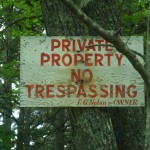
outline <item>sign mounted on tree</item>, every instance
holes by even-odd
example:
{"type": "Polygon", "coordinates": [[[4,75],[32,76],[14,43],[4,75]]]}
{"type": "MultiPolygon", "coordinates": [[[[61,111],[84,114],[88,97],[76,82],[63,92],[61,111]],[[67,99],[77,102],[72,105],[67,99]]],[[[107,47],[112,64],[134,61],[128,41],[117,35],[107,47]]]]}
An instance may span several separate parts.
{"type": "MultiPolygon", "coordinates": [[[[132,66],[125,56],[120,53],[108,42],[100,37],[21,37],[21,65],[20,69],[21,81],[20,80],[21,86],[20,90],[21,96],[21,107],[69,107],[67,106],[76,107],[114,107],[137,106],[144,106],[144,84],[142,79],[132,66]]],[[[138,52],[143,53],[143,37],[129,37],[123,37],[123,41],[127,42],[128,46],[138,52]]]]}

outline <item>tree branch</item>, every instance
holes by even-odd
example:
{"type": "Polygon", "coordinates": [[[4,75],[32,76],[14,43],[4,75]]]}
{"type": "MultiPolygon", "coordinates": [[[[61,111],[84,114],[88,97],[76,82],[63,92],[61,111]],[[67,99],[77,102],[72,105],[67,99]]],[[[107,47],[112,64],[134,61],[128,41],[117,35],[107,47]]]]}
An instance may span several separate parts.
{"type": "MultiPolygon", "coordinates": [[[[55,120],[55,117],[57,114],[61,109],[59,107],[51,116],[43,120],[38,121],[37,124],[35,124],[32,128],[32,130],[36,128],[37,126],[42,124],[43,123],[47,123],[48,121],[52,121],[51,122],[55,120]]],[[[30,127],[32,125],[35,120],[34,120],[30,122],[30,127]]]]}
{"type": "MultiPolygon", "coordinates": [[[[92,45],[85,46],[85,48],[87,48],[97,46],[104,46],[115,47],[111,44],[96,44],[92,45]]],[[[138,51],[132,50],[133,53],[134,51],[134,53],[142,58],[144,59],[142,60],[145,60],[145,56],[140,53],[136,52],[138,51]]]]}
{"type": "Polygon", "coordinates": [[[135,53],[124,43],[120,37],[115,35],[115,33],[111,32],[108,31],[102,28],[95,22],[85,14],[82,10],[75,6],[71,0],[61,0],[62,3],[67,6],[68,9],[79,19],[85,24],[86,24],[88,28],[93,30],[98,33],[99,33],[100,36],[109,42],[113,44],[118,51],[126,56],[129,61],[130,61],[133,66],[139,73],[145,82],[145,84],[149,85],[150,87],[150,77],[148,73],[145,69],[144,67],[137,58],[135,53]]]}
{"type": "Polygon", "coordinates": [[[1,31],[0,32],[3,32],[15,24],[16,24],[24,20],[31,19],[33,19],[41,17],[43,15],[38,15],[40,16],[35,16],[25,17],[14,21],[6,26],[5,29],[4,29],[1,31]]]}
{"type": "Polygon", "coordinates": [[[132,50],[132,52],[141,57],[141,59],[142,57],[144,61],[145,59],[145,55],[141,55],[143,54],[136,52],[138,51],[132,50]]]}
{"type": "Polygon", "coordinates": [[[96,44],[92,45],[85,46],[85,48],[87,48],[97,46],[104,46],[115,47],[111,44],[96,44]]]}

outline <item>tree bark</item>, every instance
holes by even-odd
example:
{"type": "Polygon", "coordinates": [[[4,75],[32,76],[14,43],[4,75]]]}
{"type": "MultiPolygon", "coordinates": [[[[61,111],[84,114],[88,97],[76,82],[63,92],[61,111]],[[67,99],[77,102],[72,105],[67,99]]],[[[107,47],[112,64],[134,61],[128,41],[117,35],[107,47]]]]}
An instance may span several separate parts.
{"type": "Polygon", "coordinates": [[[55,125],[56,129],[55,136],[55,150],[64,150],[64,138],[65,140],[64,136],[65,126],[64,128],[65,120],[65,109],[64,108],[62,109],[56,114],[55,125]]]}
{"type": "Polygon", "coordinates": [[[75,132],[76,135],[74,140],[75,142],[76,150],[92,150],[90,149],[97,150],[102,150],[100,149],[109,150],[117,150],[118,148],[116,143],[116,139],[113,128],[110,116],[106,109],[92,108],[86,108],[82,109],[78,108],[75,110],[73,110],[75,114],[76,118],[75,117],[76,122],[75,129],[74,128],[75,132]]]}
{"type": "MultiPolygon", "coordinates": [[[[110,116],[107,109],[97,108],[77,108],[72,110],[75,122],[75,127],[74,131],[76,132],[75,137],[75,141],[76,149],[107,149],[105,150],[117,149],[116,140],[119,149],[143,149],[144,131],[144,113],[143,109],[139,108],[128,108],[125,110],[119,109],[114,108],[108,111],[112,114],[110,118],[110,116]],[[113,121],[113,126],[112,124],[111,117],[113,121]],[[126,121],[126,127],[124,125],[126,121]],[[113,133],[115,129],[115,134],[113,133]],[[138,116],[140,113],[140,117],[138,116]]],[[[47,3],[43,0],[43,14],[45,17],[45,24],[48,36],[59,35],[63,35],[67,36],[76,35],[100,35],[107,40],[113,43],[119,49],[121,53],[125,54],[129,59],[135,68],[135,69],[140,68],[139,72],[145,81],[148,81],[148,76],[143,67],[140,63],[134,63],[138,61],[135,55],[129,51],[131,50],[119,40],[117,40],[118,37],[113,36],[108,32],[105,31],[96,24],[90,19],[83,15],[79,9],[77,11],[68,4],[62,0],[67,6],[66,8],[58,1],[47,3]],[[75,15],[71,14],[69,8],[75,15]],[[121,49],[124,50],[126,51],[121,51],[121,49]]],[[[118,25],[117,20],[118,19],[113,16],[117,16],[117,12],[113,12],[114,5],[114,1],[89,1],[83,5],[79,5],[79,1],[75,0],[74,3],[85,12],[89,16],[94,20],[107,29],[111,30],[114,26],[118,25]]]]}
{"type": "Polygon", "coordinates": [[[18,121],[18,130],[17,139],[16,146],[16,150],[24,150],[23,145],[24,140],[23,139],[23,132],[24,128],[23,130],[24,122],[24,114],[25,116],[24,108],[20,108],[20,111],[18,121]]]}
{"type": "MultiPolygon", "coordinates": [[[[81,150],[79,149],[88,150],[95,149],[93,150],[104,149],[109,150],[113,149],[117,150],[117,147],[114,133],[110,116],[106,109],[90,108],[83,109],[82,113],[80,108],[74,108],[72,110],[75,116],[75,135],[74,139],[76,150],[81,150]],[[84,144],[87,143],[89,144],[84,144]]],[[[51,2],[45,1],[43,0],[42,4],[43,8],[43,14],[45,17],[45,25],[47,33],[48,36],[61,35],[66,36],[81,35],[95,35],[98,33],[91,33],[94,31],[88,31],[86,26],[80,22],[81,21],[76,19],[76,18],[63,4],[56,0],[50,3],[51,2]]],[[[86,8],[82,8],[90,14],[91,13],[87,10],[91,10],[95,7],[100,7],[100,5],[104,5],[106,1],[101,1],[96,4],[94,3],[86,4],[86,8]]],[[[94,19],[99,21],[99,23],[105,23],[100,19],[98,20],[98,13],[95,17],[94,15],[92,16],[96,18],[94,19]]],[[[61,140],[59,137],[59,134],[62,138],[62,133],[56,133],[56,137],[61,140]]],[[[107,13],[110,11],[106,9],[105,9],[107,13]]],[[[77,3],[80,1],[74,1],[77,3]]],[[[107,15],[104,13],[103,11],[103,15],[107,15]]],[[[108,26],[111,28],[113,27],[108,26]]],[[[59,144],[62,145],[62,143],[59,144]]],[[[60,146],[59,149],[61,149],[60,146]]],[[[96,8],[99,9],[101,8],[96,8]]]]}
{"type": "Polygon", "coordinates": [[[145,150],[149,150],[150,148],[150,87],[147,87],[147,92],[146,90],[147,94],[147,99],[146,114],[146,125],[145,140],[145,150]]]}
{"type": "MultiPolygon", "coordinates": [[[[146,95],[147,93],[146,100],[146,130],[145,145],[145,150],[149,150],[150,148],[150,85],[146,85],[146,95]]],[[[146,69],[148,72],[150,77],[150,5],[149,7],[149,13],[148,17],[147,32],[147,42],[146,57],[146,69]]]]}
{"type": "Polygon", "coordinates": [[[112,120],[117,143],[118,147],[119,150],[144,150],[145,131],[145,109],[144,107],[138,108],[110,108],[111,116],[112,120]]]}

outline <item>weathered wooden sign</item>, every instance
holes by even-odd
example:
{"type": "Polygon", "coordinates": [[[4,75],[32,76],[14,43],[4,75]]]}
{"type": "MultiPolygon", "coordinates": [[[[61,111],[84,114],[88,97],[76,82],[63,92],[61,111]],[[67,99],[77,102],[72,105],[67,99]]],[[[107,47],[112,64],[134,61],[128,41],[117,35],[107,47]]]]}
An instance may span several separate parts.
{"type": "MultiPolygon", "coordinates": [[[[21,81],[20,79],[21,86],[20,91],[21,103],[21,107],[63,107],[67,106],[76,107],[113,107],[136,106],[144,106],[144,86],[143,81],[140,76],[135,70],[125,56],[120,53],[106,41],[100,37],[21,37],[21,60],[20,69],[21,81]]],[[[143,53],[143,41],[142,37],[129,37],[123,37],[123,41],[127,42],[128,46],[138,52],[143,53]]]]}

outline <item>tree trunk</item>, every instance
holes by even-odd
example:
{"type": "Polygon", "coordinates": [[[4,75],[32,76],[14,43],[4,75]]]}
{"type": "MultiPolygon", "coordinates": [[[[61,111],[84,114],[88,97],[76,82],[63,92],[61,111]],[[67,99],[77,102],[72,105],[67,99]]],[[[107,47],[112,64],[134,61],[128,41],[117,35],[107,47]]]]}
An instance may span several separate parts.
{"type": "Polygon", "coordinates": [[[145,108],[143,107],[141,108],[112,108],[110,109],[111,115],[112,120],[117,143],[118,147],[119,150],[144,150],[145,129],[145,108]]]}
{"type": "MultiPolygon", "coordinates": [[[[146,132],[145,136],[146,134],[145,141],[145,150],[149,150],[150,148],[150,85],[146,85],[146,96],[147,94],[146,101],[146,132]]],[[[149,7],[149,13],[148,17],[147,32],[147,42],[146,57],[146,69],[149,73],[150,76],[150,5],[149,7]]]]}
{"type": "Polygon", "coordinates": [[[30,123],[31,119],[30,121],[31,112],[31,108],[26,108],[25,110],[24,123],[24,127],[23,131],[24,135],[24,150],[29,150],[30,148],[30,144],[31,138],[30,134],[31,136],[30,123]]]}
{"type": "Polygon", "coordinates": [[[145,141],[145,150],[149,150],[150,148],[150,87],[147,87],[147,92],[146,90],[147,94],[147,99],[146,114],[146,131],[145,136],[146,134],[145,141]]]}
{"type": "Polygon", "coordinates": [[[76,136],[74,140],[75,140],[75,142],[76,150],[99,150],[103,149],[106,150],[115,150],[119,149],[117,147],[116,140],[112,124],[110,116],[106,109],[94,108],[86,108],[82,109],[78,108],[73,112],[75,113],[74,116],[78,117],[74,119],[76,120],[75,132],[76,136]]]}
{"type": "Polygon", "coordinates": [[[65,126],[64,128],[65,121],[65,117],[64,119],[65,115],[65,109],[64,108],[60,110],[56,115],[55,125],[56,129],[55,136],[55,150],[64,150],[64,134],[65,128],[64,130],[65,126]]]}
{"type": "MultiPolygon", "coordinates": [[[[76,133],[76,137],[74,137],[75,141],[76,149],[78,150],[82,149],[83,150],[88,150],[95,149],[93,150],[101,149],[105,149],[109,150],[113,149],[117,150],[117,147],[114,133],[110,116],[106,109],[91,108],[81,109],[84,111],[80,113],[76,113],[77,111],[80,112],[80,108],[75,108],[73,109],[72,109],[75,115],[76,123],[76,127],[75,129],[76,133]],[[89,143],[87,144],[84,143],[89,143]]],[[[71,14],[69,10],[58,1],[56,0],[51,2],[47,2],[43,0],[42,4],[43,8],[43,14],[45,17],[45,25],[47,33],[48,36],[61,35],[65,36],[82,35],[87,35],[91,34],[92,31],[88,31],[84,25],[77,20],[73,14],[71,14]]],[[[89,7],[85,8],[84,6],[85,11],[90,12],[90,10],[95,9],[96,6],[98,11],[99,10],[101,5],[107,7],[105,4],[105,1],[101,1],[96,4],[90,1],[91,5],[86,4],[84,4],[89,7]]],[[[94,19],[99,21],[99,23],[105,23],[100,19],[97,11],[97,14],[96,14],[92,16],[96,18],[94,19]]],[[[106,12],[108,13],[109,9],[104,13],[103,11],[104,18],[106,18],[106,12]]],[[[62,137],[62,133],[57,133],[56,135],[59,140],[57,134],[60,134],[62,137]]],[[[110,27],[107,22],[107,26],[109,26],[109,29],[113,27],[110,27]]],[[[93,35],[95,34],[96,36],[96,33],[92,33],[93,35]]],[[[82,5],[79,7],[83,7],[82,5]]],[[[76,3],[78,2],[77,0],[76,3]]],[[[64,147],[60,148],[61,149],[64,147]]]]}
{"type": "Polygon", "coordinates": [[[24,127],[23,129],[24,123],[24,114],[25,116],[24,108],[20,108],[20,111],[18,121],[18,130],[17,139],[16,146],[16,150],[24,150],[23,145],[24,140],[23,139],[23,133],[24,127]]]}
{"type": "MultiPolygon", "coordinates": [[[[122,110],[125,108],[115,108],[111,109],[103,108],[74,108],[72,110],[75,122],[75,127],[74,131],[76,132],[74,139],[75,139],[76,150],[81,150],[79,149],[88,150],[94,149],[95,150],[100,149],[109,150],[113,149],[117,150],[117,143],[119,149],[133,149],[133,148],[137,149],[142,150],[143,146],[144,122],[143,124],[145,118],[143,117],[144,111],[140,108],[126,108],[126,110],[122,110]],[[114,115],[109,116],[109,112],[114,115]],[[141,113],[141,117],[137,116],[141,113]],[[113,126],[112,124],[111,117],[113,121],[113,126]],[[126,126],[123,125],[126,121],[126,126]],[[119,120],[123,118],[121,117],[125,118],[123,120],[119,120]],[[133,136],[130,138],[131,134],[133,136]],[[138,122],[142,122],[141,124],[138,122]]],[[[51,36],[56,35],[73,36],[78,35],[97,35],[97,33],[89,29],[83,24],[81,19],[78,20],[68,9],[70,8],[65,7],[57,0],[49,2],[43,0],[42,4],[43,8],[43,12],[47,34],[47,35],[51,36]]],[[[115,4],[113,0],[90,1],[83,0],[82,2],[75,0],[74,3],[79,7],[89,16],[101,26],[108,30],[117,29],[119,25],[118,20],[117,9],[115,8],[115,4]]]]}
{"type": "MultiPolygon", "coordinates": [[[[12,119],[11,120],[12,110],[12,93],[11,89],[12,91],[11,82],[11,78],[8,74],[8,76],[3,77],[4,81],[2,97],[3,99],[3,103],[4,101],[3,106],[5,108],[1,108],[3,109],[3,122],[5,129],[5,138],[3,138],[7,140],[3,141],[6,146],[4,147],[8,147],[5,149],[11,150],[12,145],[13,145],[11,140],[12,134],[13,133],[11,129],[12,119]]],[[[10,42],[11,39],[8,38],[6,41],[5,50],[7,54],[6,57],[6,62],[10,62],[11,61],[11,57],[10,50],[12,48],[10,42]]],[[[9,68],[8,66],[8,71],[11,67],[9,68]]]]}

